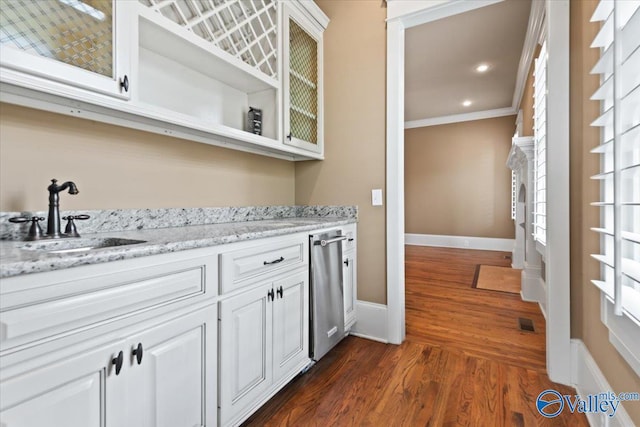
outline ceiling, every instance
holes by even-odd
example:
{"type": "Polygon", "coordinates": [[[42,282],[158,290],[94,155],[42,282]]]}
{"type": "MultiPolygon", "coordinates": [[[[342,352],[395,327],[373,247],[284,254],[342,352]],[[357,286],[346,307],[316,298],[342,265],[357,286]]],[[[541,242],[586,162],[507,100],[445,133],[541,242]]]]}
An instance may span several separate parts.
{"type": "Polygon", "coordinates": [[[520,58],[523,50],[531,6],[531,0],[505,0],[505,1],[407,29],[405,36],[405,120],[410,121],[503,108],[512,107],[520,58]],[[483,62],[491,66],[486,73],[478,73],[474,68],[483,62]],[[466,107],[461,104],[466,100],[471,100],[471,105],[466,107]]]}

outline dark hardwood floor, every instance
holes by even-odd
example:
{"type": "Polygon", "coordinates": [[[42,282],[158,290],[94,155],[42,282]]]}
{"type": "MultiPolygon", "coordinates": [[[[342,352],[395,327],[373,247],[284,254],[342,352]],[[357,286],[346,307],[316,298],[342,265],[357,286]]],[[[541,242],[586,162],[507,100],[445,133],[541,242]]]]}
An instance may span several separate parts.
{"type": "Polygon", "coordinates": [[[248,420],[245,426],[553,426],[588,426],[586,417],[564,411],[557,418],[547,419],[538,414],[535,405],[536,395],[549,387],[565,394],[573,393],[572,389],[551,382],[545,372],[545,346],[544,320],[536,304],[522,302],[518,295],[471,288],[477,264],[509,266],[508,253],[408,246],[406,250],[406,311],[407,339],[401,346],[387,345],[355,337],[347,337],[308,372],[295,379],[248,420]],[[536,332],[523,332],[518,329],[518,317],[533,319],[536,332]]]}

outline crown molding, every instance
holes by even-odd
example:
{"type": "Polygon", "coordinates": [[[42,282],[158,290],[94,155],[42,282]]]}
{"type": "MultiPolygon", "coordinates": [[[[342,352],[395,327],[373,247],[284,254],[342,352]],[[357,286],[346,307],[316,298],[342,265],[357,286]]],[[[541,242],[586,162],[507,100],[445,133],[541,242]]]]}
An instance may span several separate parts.
{"type": "Polygon", "coordinates": [[[404,128],[407,129],[431,126],[454,123],[508,116],[517,114],[517,109],[511,107],[488,110],[459,114],[409,121],[405,121],[404,128]]]}
{"type": "Polygon", "coordinates": [[[536,49],[542,37],[545,23],[545,2],[539,1],[532,1],[526,36],[519,64],[515,88],[512,102],[512,106],[515,110],[519,108],[524,91],[530,67],[534,59],[536,49]]]}

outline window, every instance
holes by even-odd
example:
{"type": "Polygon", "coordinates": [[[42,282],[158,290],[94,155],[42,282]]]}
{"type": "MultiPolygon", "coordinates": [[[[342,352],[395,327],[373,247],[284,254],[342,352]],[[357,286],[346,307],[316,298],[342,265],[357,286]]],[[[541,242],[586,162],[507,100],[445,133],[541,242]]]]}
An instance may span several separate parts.
{"type": "Polygon", "coordinates": [[[592,256],[601,263],[601,279],[592,281],[602,292],[605,297],[603,319],[614,336],[611,341],[636,371],[640,372],[640,276],[640,1],[601,0],[591,20],[603,22],[601,28],[591,46],[601,49],[601,56],[591,73],[601,75],[601,85],[591,98],[601,102],[601,115],[591,124],[601,129],[600,145],[591,151],[600,155],[601,171],[593,177],[601,182],[601,199],[593,204],[600,207],[600,226],[593,230],[601,234],[601,252],[592,256]],[[607,318],[608,310],[613,313],[607,318]]]}
{"type": "Polygon", "coordinates": [[[534,239],[542,244],[546,244],[546,147],[547,79],[547,60],[546,41],[542,46],[539,56],[535,61],[534,76],[534,196],[533,219],[533,231],[534,239]]]}

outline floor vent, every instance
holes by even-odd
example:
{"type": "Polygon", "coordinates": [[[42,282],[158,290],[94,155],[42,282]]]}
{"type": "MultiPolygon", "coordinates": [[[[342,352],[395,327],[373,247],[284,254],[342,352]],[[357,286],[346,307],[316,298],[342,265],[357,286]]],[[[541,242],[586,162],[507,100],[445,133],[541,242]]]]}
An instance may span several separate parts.
{"type": "Polygon", "coordinates": [[[518,325],[520,330],[527,332],[535,332],[535,330],[534,325],[532,320],[527,318],[518,318],[518,325]]]}

